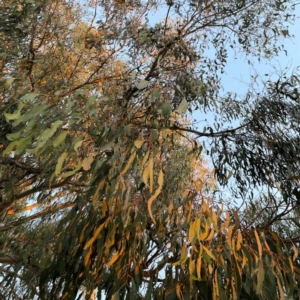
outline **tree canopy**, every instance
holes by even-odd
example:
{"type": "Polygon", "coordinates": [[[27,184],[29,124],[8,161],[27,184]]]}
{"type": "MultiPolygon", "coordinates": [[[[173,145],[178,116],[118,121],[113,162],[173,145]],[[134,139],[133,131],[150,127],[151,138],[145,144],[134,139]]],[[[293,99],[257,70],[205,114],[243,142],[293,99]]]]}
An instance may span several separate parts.
{"type": "Polygon", "coordinates": [[[290,37],[288,26],[293,21],[296,2],[279,0],[210,1],[100,0],[1,0],[0,5],[0,100],[0,232],[0,297],[8,299],[138,299],[297,299],[300,294],[299,247],[300,159],[299,72],[264,82],[261,92],[250,87],[243,97],[222,93],[222,80],[230,48],[237,53],[244,53],[250,65],[254,59],[268,60],[284,51],[283,40],[290,37]],[[215,121],[206,120],[203,130],[199,130],[192,114],[196,111],[215,114],[215,121]],[[224,186],[231,192],[223,193],[224,186]]]}

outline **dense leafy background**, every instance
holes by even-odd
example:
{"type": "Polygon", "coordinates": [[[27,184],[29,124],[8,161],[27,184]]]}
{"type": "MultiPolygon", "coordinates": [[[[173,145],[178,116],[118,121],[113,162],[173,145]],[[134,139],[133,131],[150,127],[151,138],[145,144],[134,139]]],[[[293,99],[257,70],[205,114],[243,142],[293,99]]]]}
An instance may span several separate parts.
{"type": "Polygon", "coordinates": [[[87,299],[104,296],[108,299],[296,299],[299,295],[299,127],[299,77],[297,71],[289,78],[283,76],[274,82],[268,80],[260,93],[252,89],[241,99],[230,94],[220,96],[222,82],[218,76],[226,65],[228,46],[255,58],[268,60],[283,50],[282,39],[289,37],[288,23],[293,21],[294,1],[138,1],[91,1],[1,0],[0,5],[0,68],[1,72],[0,141],[0,211],[1,215],[0,292],[4,299],[87,299]],[[204,114],[213,110],[217,115],[215,122],[208,122],[200,132],[189,118],[189,114],[197,110],[204,114]],[[218,187],[234,182],[231,196],[218,193],[218,187]],[[203,152],[208,153],[213,163],[212,169],[202,156],[203,152]],[[161,21],[150,17],[156,12],[166,13],[161,21]],[[199,138],[206,138],[206,145],[199,142],[199,138]]]}

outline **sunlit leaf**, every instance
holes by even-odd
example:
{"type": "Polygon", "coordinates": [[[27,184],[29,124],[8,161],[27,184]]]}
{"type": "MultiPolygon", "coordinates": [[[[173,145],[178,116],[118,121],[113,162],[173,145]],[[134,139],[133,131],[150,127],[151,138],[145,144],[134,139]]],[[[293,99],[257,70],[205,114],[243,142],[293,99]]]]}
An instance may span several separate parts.
{"type": "Polygon", "coordinates": [[[147,87],[149,83],[149,81],[145,80],[141,80],[138,85],[137,87],[140,91],[141,90],[147,87]]]}
{"type": "Polygon", "coordinates": [[[82,168],[86,171],[88,171],[91,167],[92,162],[94,161],[94,157],[93,156],[89,156],[85,158],[84,158],[82,162],[82,168]]]}
{"type": "Polygon", "coordinates": [[[19,103],[18,105],[18,109],[13,113],[12,114],[8,113],[4,113],[4,115],[6,118],[6,119],[10,121],[11,120],[16,120],[20,118],[21,116],[21,111],[24,106],[24,104],[23,103],[19,103]]]}
{"type": "Polygon", "coordinates": [[[142,144],[143,146],[144,140],[142,139],[136,139],[134,142],[134,144],[137,149],[141,148],[142,144]]]}
{"type": "Polygon", "coordinates": [[[55,169],[55,174],[58,175],[61,173],[61,170],[64,162],[68,154],[66,153],[68,152],[63,152],[59,158],[58,159],[55,169]]]}
{"type": "Polygon", "coordinates": [[[186,99],[187,98],[183,98],[181,102],[176,111],[177,112],[180,114],[183,113],[185,113],[188,107],[188,103],[186,99]]]}

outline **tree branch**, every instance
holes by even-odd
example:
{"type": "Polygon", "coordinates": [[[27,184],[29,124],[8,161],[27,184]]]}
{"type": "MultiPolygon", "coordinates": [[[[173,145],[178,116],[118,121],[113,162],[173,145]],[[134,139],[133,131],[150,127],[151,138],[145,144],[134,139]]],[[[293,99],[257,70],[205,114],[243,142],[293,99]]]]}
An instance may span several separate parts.
{"type": "MultiPolygon", "coordinates": [[[[46,209],[38,213],[32,215],[28,217],[22,218],[5,226],[1,227],[0,228],[0,232],[6,231],[10,229],[25,223],[28,221],[30,221],[44,216],[48,214],[51,214],[59,210],[70,207],[74,206],[76,204],[73,202],[68,202],[57,206],[51,207],[50,209],[46,209]]],[[[1,264],[1,259],[0,262],[1,264]]]]}

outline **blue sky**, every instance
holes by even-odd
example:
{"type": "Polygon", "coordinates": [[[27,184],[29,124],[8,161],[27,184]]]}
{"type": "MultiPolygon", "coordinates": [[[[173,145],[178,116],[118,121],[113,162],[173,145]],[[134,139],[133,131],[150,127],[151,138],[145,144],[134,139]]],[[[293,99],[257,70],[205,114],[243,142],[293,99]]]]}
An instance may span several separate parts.
{"type": "MultiPolygon", "coordinates": [[[[264,78],[266,74],[273,74],[276,68],[277,71],[283,70],[288,66],[290,73],[296,66],[300,66],[300,3],[296,9],[295,14],[299,17],[296,20],[295,24],[289,26],[289,34],[295,36],[288,39],[284,40],[284,46],[287,51],[287,55],[283,52],[278,56],[268,61],[264,61],[258,62],[257,59],[253,67],[248,65],[246,55],[237,55],[235,60],[232,50],[229,57],[226,69],[226,76],[223,77],[225,90],[235,92],[239,94],[244,93],[247,89],[247,83],[250,83],[251,79],[251,75],[255,75],[255,70],[264,78]]],[[[274,74],[274,79],[276,79],[276,75],[274,74]]]]}
{"type": "MultiPolygon", "coordinates": [[[[257,58],[248,57],[243,53],[238,53],[235,55],[233,50],[229,49],[228,52],[228,57],[227,64],[225,68],[225,73],[221,77],[224,90],[222,93],[231,92],[241,96],[246,94],[252,79],[251,76],[258,75],[256,88],[262,92],[263,86],[262,81],[270,78],[274,81],[278,79],[278,74],[281,74],[284,70],[289,76],[295,68],[300,66],[300,2],[295,11],[296,16],[298,16],[294,24],[289,24],[289,33],[291,37],[281,41],[284,45],[285,50],[287,50],[287,56],[284,51],[280,52],[278,56],[268,60],[263,59],[259,62],[257,58]],[[248,65],[248,59],[252,61],[253,65],[248,65]],[[268,77],[264,75],[268,73],[268,77]]],[[[215,113],[209,112],[203,113],[198,111],[194,111],[192,116],[193,120],[197,120],[199,123],[197,126],[200,132],[206,124],[206,122],[200,122],[206,119],[208,124],[213,125],[215,113]]],[[[237,121],[227,125],[233,127],[239,125],[239,121],[237,121]]]]}

